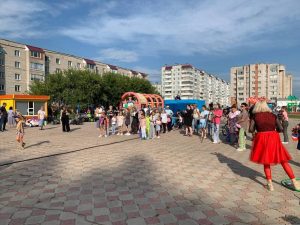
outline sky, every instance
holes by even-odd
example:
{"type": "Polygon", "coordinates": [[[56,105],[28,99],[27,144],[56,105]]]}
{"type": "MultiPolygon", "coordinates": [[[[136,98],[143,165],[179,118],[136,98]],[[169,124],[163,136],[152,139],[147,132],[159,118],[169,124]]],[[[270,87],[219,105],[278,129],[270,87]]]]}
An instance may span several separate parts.
{"type": "Polygon", "coordinates": [[[48,49],[80,56],[148,73],[150,81],[159,83],[161,76],[161,66],[179,63],[189,63],[200,69],[229,81],[229,71],[232,66],[256,63],[276,63],[285,64],[287,72],[294,74],[293,94],[300,96],[300,0],[164,0],[29,0],[0,0],[0,37],[48,49]]]}

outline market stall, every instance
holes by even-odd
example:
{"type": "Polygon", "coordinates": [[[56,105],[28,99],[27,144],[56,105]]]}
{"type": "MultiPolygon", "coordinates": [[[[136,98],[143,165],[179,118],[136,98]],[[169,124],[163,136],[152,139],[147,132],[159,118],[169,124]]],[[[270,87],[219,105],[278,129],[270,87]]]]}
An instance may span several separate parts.
{"type": "Polygon", "coordinates": [[[14,94],[10,95],[0,95],[0,103],[1,107],[5,102],[7,111],[11,106],[15,110],[20,113],[27,118],[37,117],[37,113],[40,109],[42,105],[43,106],[46,113],[46,117],[48,115],[47,108],[47,104],[50,98],[50,96],[32,95],[18,95],[14,94]]]}

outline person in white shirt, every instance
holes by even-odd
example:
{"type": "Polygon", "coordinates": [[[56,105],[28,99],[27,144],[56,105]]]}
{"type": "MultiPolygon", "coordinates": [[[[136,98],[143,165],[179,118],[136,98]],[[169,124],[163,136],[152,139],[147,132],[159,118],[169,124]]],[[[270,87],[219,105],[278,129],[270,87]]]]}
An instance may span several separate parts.
{"type": "Polygon", "coordinates": [[[166,133],[167,127],[167,123],[168,117],[167,119],[167,114],[164,109],[161,114],[161,124],[162,122],[163,133],[166,133]]]}
{"type": "Polygon", "coordinates": [[[44,122],[46,114],[44,110],[44,109],[43,105],[40,110],[38,112],[38,116],[39,122],[40,130],[43,130],[44,124],[44,122]]]}

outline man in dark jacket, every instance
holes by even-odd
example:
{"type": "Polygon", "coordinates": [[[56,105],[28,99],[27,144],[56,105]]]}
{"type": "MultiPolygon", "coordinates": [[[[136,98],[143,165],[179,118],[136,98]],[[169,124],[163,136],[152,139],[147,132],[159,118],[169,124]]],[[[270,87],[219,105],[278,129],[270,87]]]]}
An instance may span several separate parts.
{"type": "Polygon", "coordinates": [[[0,131],[2,131],[2,133],[5,129],[7,121],[8,115],[7,111],[6,110],[6,103],[3,103],[2,107],[0,109],[0,113],[1,117],[0,122],[0,131]]]}

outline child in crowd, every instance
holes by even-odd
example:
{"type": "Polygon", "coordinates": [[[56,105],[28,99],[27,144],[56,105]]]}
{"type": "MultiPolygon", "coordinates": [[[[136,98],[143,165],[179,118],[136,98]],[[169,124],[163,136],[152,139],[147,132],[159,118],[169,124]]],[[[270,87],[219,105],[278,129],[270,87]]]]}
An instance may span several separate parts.
{"type": "Polygon", "coordinates": [[[156,116],[155,111],[152,111],[150,116],[149,118],[150,122],[149,137],[148,135],[149,139],[154,139],[155,137],[155,126],[156,116]]]}
{"type": "Polygon", "coordinates": [[[117,118],[118,131],[117,135],[123,135],[123,131],[124,117],[122,112],[119,112],[117,118]]]}
{"type": "Polygon", "coordinates": [[[151,138],[150,137],[150,117],[148,112],[146,115],[146,131],[147,139],[151,138]]]}
{"type": "Polygon", "coordinates": [[[104,136],[107,137],[106,133],[107,119],[105,112],[102,112],[100,117],[99,120],[100,135],[98,136],[100,137],[104,136]]]}
{"type": "Polygon", "coordinates": [[[142,113],[140,117],[139,127],[141,132],[141,138],[142,140],[146,140],[147,136],[146,135],[146,119],[144,114],[142,113]]]}
{"type": "Polygon", "coordinates": [[[182,129],[183,125],[183,118],[180,112],[178,112],[177,116],[178,114],[178,129],[182,129]]]}
{"type": "Polygon", "coordinates": [[[112,131],[112,135],[115,135],[117,124],[117,118],[115,114],[114,114],[112,118],[111,119],[112,131]]]}
{"type": "Polygon", "coordinates": [[[125,115],[125,121],[126,131],[127,131],[125,135],[131,135],[130,132],[131,118],[131,116],[130,109],[127,109],[127,111],[125,115]]]}
{"type": "Polygon", "coordinates": [[[106,132],[105,137],[108,137],[110,132],[109,133],[110,125],[110,118],[106,113],[105,115],[105,130],[106,132]]]}
{"type": "Polygon", "coordinates": [[[157,117],[155,123],[156,137],[159,138],[160,138],[160,134],[161,126],[162,124],[160,115],[158,116],[157,117]]]}
{"type": "Polygon", "coordinates": [[[18,116],[16,119],[17,124],[16,129],[17,130],[16,135],[16,140],[19,144],[20,143],[22,149],[26,148],[25,147],[25,144],[23,140],[24,138],[24,133],[23,120],[21,116],[18,116]]]}

